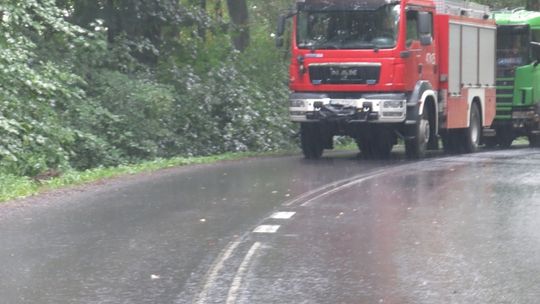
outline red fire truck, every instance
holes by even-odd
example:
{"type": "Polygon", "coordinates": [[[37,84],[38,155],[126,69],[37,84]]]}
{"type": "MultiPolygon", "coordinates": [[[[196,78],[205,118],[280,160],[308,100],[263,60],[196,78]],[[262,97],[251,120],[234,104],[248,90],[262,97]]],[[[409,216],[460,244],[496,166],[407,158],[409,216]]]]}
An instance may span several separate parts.
{"type": "Polygon", "coordinates": [[[456,0],[304,0],[298,2],[294,11],[281,17],[278,25],[277,42],[281,45],[287,19],[292,17],[292,53],[290,67],[290,119],[300,124],[301,145],[305,158],[319,158],[325,149],[333,149],[333,136],[344,135],[354,138],[363,154],[369,157],[387,157],[399,138],[403,139],[407,157],[422,158],[428,149],[438,149],[441,138],[444,149],[450,152],[474,152],[481,142],[484,130],[492,124],[496,110],[495,71],[496,27],[487,6],[456,0]]]}

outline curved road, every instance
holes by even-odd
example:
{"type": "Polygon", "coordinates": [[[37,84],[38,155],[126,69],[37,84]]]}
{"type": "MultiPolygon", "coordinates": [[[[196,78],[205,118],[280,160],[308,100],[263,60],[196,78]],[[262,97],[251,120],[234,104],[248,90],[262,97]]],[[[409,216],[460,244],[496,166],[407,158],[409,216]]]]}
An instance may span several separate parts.
{"type": "Polygon", "coordinates": [[[419,162],[405,162],[399,152],[389,161],[358,160],[353,153],[335,153],[317,162],[302,161],[298,156],[249,160],[161,171],[39,197],[0,205],[0,303],[394,303],[536,303],[540,294],[540,150],[515,149],[458,156],[436,156],[419,162]]]}

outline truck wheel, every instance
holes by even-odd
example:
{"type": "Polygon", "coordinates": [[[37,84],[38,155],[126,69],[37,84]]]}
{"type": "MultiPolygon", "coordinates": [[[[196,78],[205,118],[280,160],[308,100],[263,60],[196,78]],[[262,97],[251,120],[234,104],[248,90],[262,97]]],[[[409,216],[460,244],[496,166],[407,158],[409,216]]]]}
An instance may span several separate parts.
{"type": "Polygon", "coordinates": [[[358,148],[362,153],[365,158],[386,159],[390,157],[393,147],[397,142],[396,136],[392,130],[383,129],[381,130],[372,130],[372,136],[367,138],[360,138],[356,140],[358,148]]]}
{"type": "Polygon", "coordinates": [[[510,129],[501,129],[497,130],[497,142],[500,147],[505,148],[505,149],[510,147],[511,146],[514,139],[514,135],[512,130],[510,129]]]}
{"type": "Polygon", "coordinates": [[[377,136],[374,142],[375,146],[376,158],[387,159],[390,157],[393,146],[397,143],[397,139],[393,130],[384,129],[377,132],[377,136]]]}
{"type": "Polygon", "coordinates": [[[378,142],[377,143],[376,148],[377,146],[377,157],[382,159],[386,159],[390,158],[391,152],[393,148],[393,144],[389,141],[387,139],[383,139],[378,142]]]}
{"type": "Polygon", "coordinates": [[[365,158],[372,159],[386,159],[390,157],[393,146],[390,142],[382,140],[360,140],[362,141],[357,141],[357,145],[362,154],[365,158]]]}
{"type": "Polygon", "coordinates": [[[443,136],[442,135],[443,148],[445,153],[450,154],[455,154],[460,152],[460,133],[458,133],[458,130],[447,130],[443,136]]]}
{"type": "Polygon", "coordinates": [[[374,147],[373,142],[372,140],[364,139],[357,139],[356,141],[358,149],[361,152],[363,157],[366,158],[370,159],[374,157],[375,155],[374,147]]]}
{"type": "Polygon", "coordinates": [[[321,157],[323,153],[323,141],[321,137],[320,126],[315,123],[302,123],[300,132],[301,142],[301,146],[305,159],[317,159],[321,157]]]}
{"type": "Polygon", "coordinates": [[[540,135],[534,134],[529,134],[528,136],[529,142],[529,146],[533,148],[539,148],[540,146],[540,135]]]}
{"type": "Polygon", "coordinates": [[[465,153],[472,153],[477,151],[481,139],[482,133],[482,126],[480,114],[480,110],[476,104],[473,104],[470,115],[470,125],[465,131],[463,139],[463,149],[465,153]]]}
{"type": "Polygon", "coordinates": [[[426,108],[422,116],[419,120],[416,126],[415,135],[413,139],[409,139],[405,141],[405,149],[407,158],[412,159],[416,159],[423,158],[425,155],[427,144],[430,138],[430,129],[429,114],[426,108]]]}
{"type": "Polygon", "coordinates": [[[496,147],[497,145],[497,138],[495,137],[486,137],[488,138],[484,138],[484,143],[486,148],[490,148],[491,149],[496,147]]]}

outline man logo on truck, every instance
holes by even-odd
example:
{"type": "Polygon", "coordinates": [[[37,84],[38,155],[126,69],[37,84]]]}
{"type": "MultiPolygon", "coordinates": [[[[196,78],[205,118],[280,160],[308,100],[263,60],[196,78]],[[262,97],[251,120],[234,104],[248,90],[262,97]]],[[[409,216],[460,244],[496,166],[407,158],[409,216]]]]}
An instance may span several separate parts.
{"type": "Polygon", "coordinates": [[[345,79],[351,76],[358,76],[358,70],[354,69],[350,69],[348,70],[344,69],[340,69],[330,68],[330,72],[332,76],[340,76],[345,79]]]}

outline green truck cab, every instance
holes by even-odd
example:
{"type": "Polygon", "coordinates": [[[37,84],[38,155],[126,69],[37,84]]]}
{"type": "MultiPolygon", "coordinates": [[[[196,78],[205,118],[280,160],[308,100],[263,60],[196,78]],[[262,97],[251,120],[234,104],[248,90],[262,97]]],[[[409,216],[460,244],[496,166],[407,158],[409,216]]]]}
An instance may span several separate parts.
{"type": "Polygon", "coordinates": [[[493,126],[495,136],[485,138],[485,145],[492,146],[509,147],[514,139],[520,136],[527,136],[532,147],[540,147],[540,44],[535,42],[540,42],[540,12],[535,12],[518,9],[516,10],[505,10],[494,13],[493,17],[497,24],[497,54],[496,58],[497,74],[497,107],[495,120],[493,126]]]}

